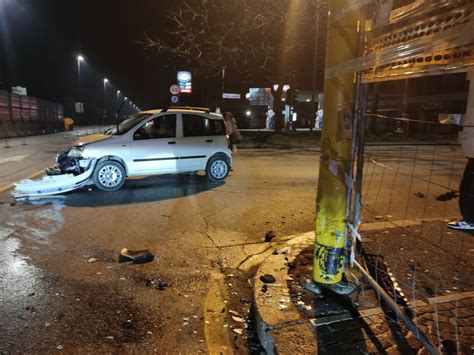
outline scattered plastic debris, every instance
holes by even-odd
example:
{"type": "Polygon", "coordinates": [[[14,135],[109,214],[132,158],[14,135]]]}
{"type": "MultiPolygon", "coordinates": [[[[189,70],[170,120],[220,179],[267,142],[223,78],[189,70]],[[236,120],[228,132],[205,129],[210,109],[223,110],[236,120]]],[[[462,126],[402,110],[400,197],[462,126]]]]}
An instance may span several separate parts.
{"type": "Polygon", "coordinates": [[[58,350],[61,350],[65,347],[63,345],[59,345],[56,347],[58,350]]]}
{"type": "Polygon", "coordinates": [[[232,316],[232,319],[237,322],[242,323],[246,322],[245,321],[242,317],[236,316],[232,316]]]}
{"type": "Polygon", "coordinates": [[[243,329],[239,328],[234,328],[233,331],[234,332],[240,335],[244,334],[243,333],[243,329]]]}
{"type": "Polygon", "coordinates": [[[240,300],[240,303],[243,304],[249,304],[249,301],[244,297],[243,296],[240,300]]]}
{"type": "Polygon", "coordinates": [[[270,274],[267,274],[260,276],[260,280],[265,283],[275,283],[276,281],[275,277],[270,274]]]}
{"type": "Polygon", "coordinates": [[[122,323],[122,325],[123,327],[129,329],[133,327],[133,321],[130,319],[127,320],[122,323]]]}
{"type": "Polygon", "coordinates": [[[123,248],[120,253],[119,258],[119,262],[126,262],[131,261],[135,264],[141,264],[151,262],[154,260],[154,255],[148,250],[135,250],[137,251],[130,250],[126,249],[128,248],[123,248]]]}
{"type": "Polygon", "coordinates": [[[457,197],[458,197],[458,192],[456,191],[447,191],[449,192],[440,195],[435,199],[438,201],[440,201],[445,202],[457,197]]]}
{"type": "Polygon", "coordinates": [[[114,337],[112,336],[106,336],[106,339],[110,340],[114,340],[114,337]]]}
{"type": "Polygon", "coordinates": [[[267,242],[271,242],[273,238],[275,238],[274,232],[272,231],[267,231],[265,235],[265,237],[264,241],[267,242]]]}
{"type": "Polygon", "coordinates": [[[160,279],[154,280],[156,279],[147,279],[146,282],[146,286],[151,288],[155,288],[161,291],[163,291],[168,287],[168,283],[163,281],[160,279]]]}
{"type": "Polygon", "coordinates": [[[88,259],[88,263],[93,263],[97,261],[97,259],[92,257],[88,259]]]}

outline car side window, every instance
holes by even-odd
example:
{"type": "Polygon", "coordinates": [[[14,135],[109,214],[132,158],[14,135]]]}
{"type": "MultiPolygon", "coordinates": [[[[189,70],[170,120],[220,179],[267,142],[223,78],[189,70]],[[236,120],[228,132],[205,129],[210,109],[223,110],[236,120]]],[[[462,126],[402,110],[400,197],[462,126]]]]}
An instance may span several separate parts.
{"type": "Polygon", "coordinates": [[[204,116],[188,114],[183,114],[183,136],[186,137],[204,136],[208,136],[225,135],[225,130],[223,120],[214,119],[210,119],[204,116]]]}
{"type": "Polygon", "coordinates": [[[168,115],[160,116],[153,119],[149,121],[135,131],[133,139],[136,140],[157,139],[160,138],[175,138],[176,134],[176,114],[170,114],[168,115]]]}

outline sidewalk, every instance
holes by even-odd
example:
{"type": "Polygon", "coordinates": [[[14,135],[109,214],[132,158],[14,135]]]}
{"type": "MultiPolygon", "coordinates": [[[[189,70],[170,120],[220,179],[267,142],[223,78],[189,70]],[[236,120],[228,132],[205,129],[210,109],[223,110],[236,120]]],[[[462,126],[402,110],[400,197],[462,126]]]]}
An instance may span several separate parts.
{"type": "MultiPolygon", "coordinates": [[[[351,299],[324,292],[322,296],[316,296],[301,287],[301,283],[307,283],[311,278],[314,232],[293,236],[260,264],[255,277],[253,293],[255,299],[257,331],[262,344],[268,354],[285,353],[306,353],[335,354],[341,353],[362,354],[372,353],[405,354],[409,353],[428,354],[413,334],[407,330],[403,323],[393,319],[381,309],[374,291],[366,288],[358,295],[351,295],[351,299]],[[269,275],[275,277],[275,282],[270,282],[264,278],[269,275]]],[[[444,290],[442,295],[437,294],[432,297],[413,300],[407,295],[414,320],[435,346],[445,353],[456,353],[456,343],[460,353],[471,354],[474,350],[474,283],[463,275],[459,275],[463,290],[444,290]]],[[[464,248],[474,251],[474,236],[460,232],[448,234],[448,238],[459,239],[465,237],[464,248]]],[[[445,227],[444,222],[440,222],[438,226],[441,234],[445,227]]],[[[438,255],[442,263],[446,256],[438,255]]],[[[453,277],[454,273],[443,276],[453,277]]],[[[466,270],[473,269],[466,265],[466,270]]]]}

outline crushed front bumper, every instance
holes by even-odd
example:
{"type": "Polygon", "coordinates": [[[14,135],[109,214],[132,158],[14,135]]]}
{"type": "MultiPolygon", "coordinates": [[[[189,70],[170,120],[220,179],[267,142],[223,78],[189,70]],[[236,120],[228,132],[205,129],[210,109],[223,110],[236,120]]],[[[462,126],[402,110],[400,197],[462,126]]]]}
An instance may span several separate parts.
{"type": "Polygon", "coordinates": [[[85,170],[80,174],[65,173],[61,174],[44,176],[44,177],[38,180],[31,180],[29,179],[23,180],[16,184],[12,196],[16,198],[27,197],[34,197],[58,194],[74,190],[87,185],[91,184],[91,177],[95,167],[96,161],[94,160],[88,162],[85,170]]]}

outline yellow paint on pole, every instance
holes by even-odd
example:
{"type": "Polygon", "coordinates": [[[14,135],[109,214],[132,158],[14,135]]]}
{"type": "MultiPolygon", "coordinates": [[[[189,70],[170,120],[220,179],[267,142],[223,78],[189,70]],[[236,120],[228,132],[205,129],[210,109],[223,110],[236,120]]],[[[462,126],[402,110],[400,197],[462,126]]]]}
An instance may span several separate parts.
{"type": "MultiPolygon", "coordinates": [[[[341,281],[345,266],[345,251],[347,235],[346,223],[348,186],[346,182],[350,167],[351,149],[351,136],[350,115],[352,111],[354,100],[354,93],[353,72],[337,76],[325,81],[324,94],[324,120],[321,143],[321,161],[319,175],[316,212],[315,238],[315,247],[313,275],[314,282],[331,285],[341,281]]],[[[329,24],[327,36],[326,69],[356,57],[357,53],[357,13],[351,12],[335,22],[329,24]]],[[[329,9],[331,14],[351,3],[346,0],[329,0],[329,9]]]]}

